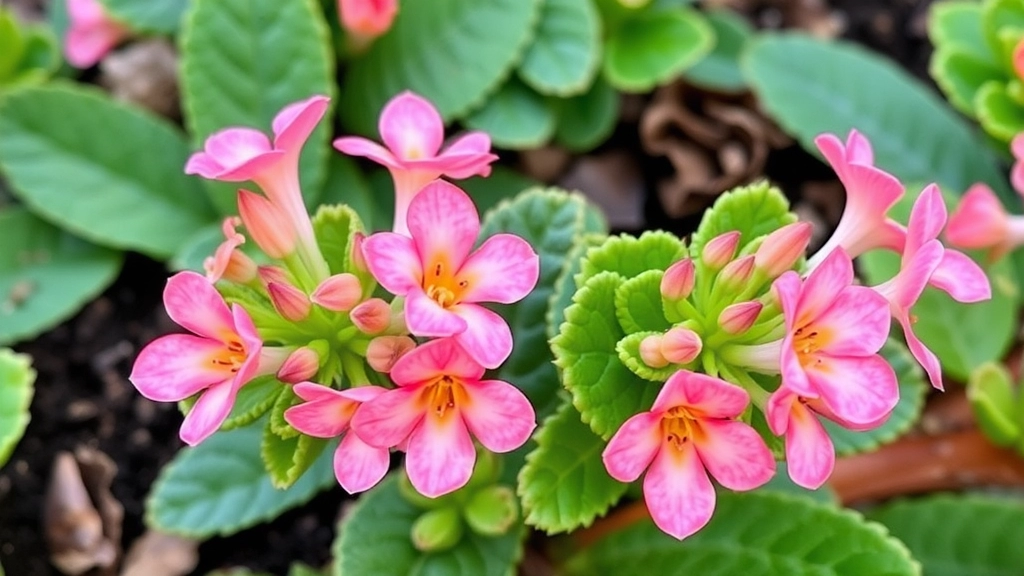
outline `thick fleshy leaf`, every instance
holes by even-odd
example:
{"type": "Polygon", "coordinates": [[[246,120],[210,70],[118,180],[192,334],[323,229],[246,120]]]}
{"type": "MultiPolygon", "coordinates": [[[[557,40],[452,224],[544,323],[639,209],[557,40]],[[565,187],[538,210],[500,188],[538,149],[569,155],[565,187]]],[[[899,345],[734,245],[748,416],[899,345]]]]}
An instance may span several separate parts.
{"type": "Polygon", "coordinates": [[[573,151],[582,152],[588,151],[603,142],[613,131],[619,118],[620,100],[618,92],[602,77],[597,77],[587,92],[578,96],[558,100],[557,113],[557,124],[554,137],[558,143],[573,151]]]}
{"type": "Polygon", "coordinates": [[[173,34],[177,32],[184,13],[188,7],[190,0],[163,0],[159,2],[134,2],[130,0],[99,0],[107,11],[117,20],[128,24],[133,30],[163,34],[173,34]]]}
{"type": "Polygon", "coordinates": [[[513,76],[479,109],[470,114],[465,120],[465,124],[470,128],[490,134],[495,145],[503,148],[520,149],[535,148],[547,142],[555,132],[557,121],[556,110],[550,101],[513,76]]]}
{"type": "Polygon", "coordinates": [[[976,94],[974,103],[977,117],[983,128],[987,133],[1002,141],[1008,141],[1024,129],[1024,112],[1017,100],[1006,88],[1004,82],[994,80],[984,83],[976,94]]]}
{"type": "MultiPolygon", "coordinates": [[[[325,451],[327,444],[326,440],[300,434],[290,428],[294,435],[286,437],[279,435],[271,425],[276,414],[271,412],[270,421],[264,429],[260,452],[266,470],[274,487],[280,490],[288,489],[297,482],[325,451]]],[[[284,398],[287,394],[282,394],[279,398],[284,398]]]]}
{"type": "Polygon", "coordinates": [[[590,278],[604,271],[614,272],[624,280],[637,276],[652,269],[664,270],[687,255],[687,249],[683,241],[673,234],[662,231],[648,231],[637,237],[624,234],[610,237],[599,247],[589,250],[581,264],[580,272],[575,279],[578,288],[583,287],[590,278]]]}
{"type": "Polygon", "coordinates": [[[564,97],[583,93],[592,81],[600,63],[601,46],[600,35],[601,22],[593,3],[588,0],[544,0],[537,31],[533,41],[527,49],[518,70],[519,76],[534,89],[544,94],[564,97]]]}
{"type": "Polygon", "coordinates": [[[612,85],[621,90],[636,92],[646,91],[669,80],[701,60],[711,49],[714,43],[714,34],[711,28],[697,12],[686,8],[666,8],[640,11],[612,31],[605,44],[604,75],[612,85]]]}
{"type": "Polygon", "coordinates": [[[685,76],[689,82],[712,89],[733,92],[745,90],[746,84],[740,65],[740,58],[748,40],[753,35],[753,29],[744,17],[726,8],[706,11],[705,16],[714,33],[715,40],[713,49],[696,64],[685,72],[685,76]]]}
{"type": "Polygon", "coordinates": [[[747,244],[762,235],[768,234],[785,225],[796,222],[797,216],[789,211],[789,202],[779,189],[765,182],[760,182],[748,186],[738,187],[720,196],[712,207],[704,213],[699,226],[690,241],[690,253],[700,254],[705,244],[710,240],[724,233],[736,230],[741,233],[739,252],[747,244]]]}
{"type": "Polygon", "coordinates": [[[660,287],[664,271],[658,270],[650,270],[624,282],[616,291],[615,302],[617,318],[623,330],[628,333],[644,331],[664,332],[672,326],[666,318],[663,309],[660,287]]]}
{"type": "Polygon", "coordinates": [[[1021,437],[1022,427],[1018,420],[1018,398],[1010,372],[1004,365],[996,363],[988,363],[975,370],[967,384],[967,397],[970,402],[972,410],[979,427],[993,443],[1003,446],[1011,445],[1021,437]]]}
{"type": "Polygon", "coordinates": [[[30,420],[29,407],[34,391],[33,387],[36,377],[36,371],[31,368],[31,360],[27,355],[17,354],[3,347],[0,351],[0,466],[7,462],[30,420]]]}

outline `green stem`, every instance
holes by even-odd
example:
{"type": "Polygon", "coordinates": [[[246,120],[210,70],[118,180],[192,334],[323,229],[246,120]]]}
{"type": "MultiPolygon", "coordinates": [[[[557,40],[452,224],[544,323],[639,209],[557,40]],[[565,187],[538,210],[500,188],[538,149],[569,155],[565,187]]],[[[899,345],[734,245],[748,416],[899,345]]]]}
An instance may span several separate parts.
{"type": "Polygon", "coordinates": [[[344,351],[339,354],[343,372],[348,382],[350,387],[356,387],[371,384],[366,372],[362,358],[348,352],[344,351]]]}
{"type": "Polygon", "coordinates": [[[728,380],[742,387],[750,395],[752,403],[761,411],[765,412],[770,393],[762,388],[746,371],[738,367],[729,367],[724,364],[720,368],[723,376],[728,380]]]}

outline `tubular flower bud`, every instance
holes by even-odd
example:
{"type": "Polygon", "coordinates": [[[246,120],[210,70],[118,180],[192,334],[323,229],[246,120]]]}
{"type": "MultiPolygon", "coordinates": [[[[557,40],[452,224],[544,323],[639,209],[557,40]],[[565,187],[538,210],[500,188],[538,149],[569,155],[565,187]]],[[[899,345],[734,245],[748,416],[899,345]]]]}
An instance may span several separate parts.
{"type": "Polygon", "coordinates": [[[315,375],[319,368],[320,356],[311,348],[304,346],[293,351],[286,359],[277,373],[277,378],[283,382],[294,384],[311,379],[315,375]]]}
{"type": "Polygon", "coordinates": [[[352,309],[349,315],[350,319],[357,328],[364,333],[372,335],[379,334],[387,330],[391,323],[391,309],[387,302],[379,298],[371,298],[359,304],[352,309]]]}
{"type": "Polygon", "coordinates": [[[669,362],[662,353],[661,344],[663,336],[659,335],[652,335],[645,338],[640,342],[639,349],[639,353],[644,363],[653,368],[661,368],[667,366],[669,362]]]}
{"type": "Polygon", "coordinates": [[[257,267],[257,275],[265,288],[268,288],[271,283],[277,283],[288,284],[290,281],[287,272],[281,267],[269,265],[262,265],[257,267]]]}
{"type": "Polygon", "coordinates": [[[257,278],[257,265],[248,255],[239,250],[234,250],[231,254],[223,271],[222,278],[231,282],[242,284],[247,284],[257,278]]]}
{"type": "Polygon", "coordinates": [[[669,362],[677,364],[683,364],[693,361],[702,351],[702,341],[699,335],[692,330],[680,327],[671,328],[661,339],[660,348],[662,356],[669,362]]]}
{"type": "Polygon", "coordinates": [[[458,508],[452,507],[445,507],[426,512],[415,521],[412,527],[411,538],[414,546],[417,550],[427,553],[445,551],[455,546],[461,539],[464,532],[464,525],[458,508]]]}
{"type": "Polygon", "coordinates": [[[720,272],[716,284],[716,290],[724,290],[730,292],[740,289],[750,278],[754,269],[755,263],[755,258],[752,254],[730,261],[720,272]]]}
{"type": "Polygon", "coordinates": [[[695,281],[695,269],[693,261],[690,257],[673,263],[664,273],[660,287],[661,294],[666,300],[673,301],[685,299],[689,296],[693,289],[695,281]]]}
{"type": "Polygon", "coordinates": [[[793,267],[805,251],[810,240],[813,226],[807,222],[796,222],[778,229],[767,236],[755,254],[755,266],[771,278],[775,278],[793,267]]]}
{"type": "Polygon", "coordinates": [[[705,244],[701,256],[704,263],[711,269],[717,270],[722,268],[733,259],[736,253],[741,235],[739,231],[731,231],[715,237],[705,244]]]}
{"type": "Polygon", "coordinates": [[[367,350],[366,359],[371,368],[381,373],[389,373],[396,362],[403,356],[415,348],[416,344],[409,336],[379,336],[370,341],[367,350]]]}
{"type": "Polygon", "coordinates": [[[288,220],[286,214],[265,197],[259,195],[249,191],[239,189],[238,194],[238,204],[239,212],[245,227],[250,236],[267,255],[273,258],[283,258],[294,252],[297,240],[294,229],[288,220]]]}
{"type": "Polygon", "coordinates": [[[356,232],[352,238],[352,246],[350,258],[350,267],[358,274],[366,274],[369,270],[363,252],[363,244],[366,238],[365,234],[361,232],[356,232]]]}
{"type": "Polygon", "coordinates": [[[725,332],[735,335],[740,334],[748,330],[755,322],[763,307],[762,303],[757,301],[750,301],[733,304],[725,308],[718,317],[718,324],[725,332]]]}
{"type": "Polygon", "coordinates": [[[271,282],[268,286],[268,291],[272,304],[281,316],[293,322],[297,322],[305,319],[308,315],[311,308],[311,304],[308,298],[302,291],[288,283],[271,282]]]}
{"type": "Polygon", "coordinates": [[[351,310],[362,299],[362,287],[357,277],[350,273],[341,273],[329,277],[318,286],[310,297],[311,301],[326,309],[337,312],[345,312],[351,310]]]}

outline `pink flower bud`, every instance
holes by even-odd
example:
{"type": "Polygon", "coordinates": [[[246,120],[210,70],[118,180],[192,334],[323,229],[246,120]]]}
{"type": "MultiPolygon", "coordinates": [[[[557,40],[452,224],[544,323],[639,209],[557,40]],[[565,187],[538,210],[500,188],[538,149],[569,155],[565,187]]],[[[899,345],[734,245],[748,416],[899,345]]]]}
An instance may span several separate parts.
{"type": "Polygon", "coordinates": [[[293,351],[287,358],[277,373],[277,378],[283,382],[294,384],[300,382],[309,380],[315,375],[319,368],[320,358],[316,351],[309,347],[303,346],[293,351]]]}
{"type": "Polygon", "coordinates": [[[362,298],[362,287],[357,277],[350,273],[342,273],[331,276],[319,284],[309,299],[324,308],[332,311],[343,312],[351,310],[362,298]]]}
{"type": "Polygon", "coordinates": [[[644,363],[653,368],[661,368],[667,366],[669,362],[662,353],[661,348],[662,335],[651,335],[641,340],[639,347],[639,353],[641,358],[644,363]]]}
{"type": "Polygon", "coordinates": [[[350,311],[350,319],[357,328],[364,333],[373,335],[381,333],[388,329],[391,323],[391,309],[388,303],[382,299],[378,298],[371,298],[359,304],[350,311]]]}
{"type": "Polygon", "coordinates": [[[270,265],[262,265],[257,267],[257,274],[264,287],[269,289],[269,284],[274,283],[289,284],[290,280],[286,271],[281,267],[270,265]]]}
{"type": "Polygon", "coordinates": [[[367,237],[361,232],[356,232],[352,238],[352,246],[350,260],[350,267],[357,273],[364,274],[368,272],[368,268],[363,251],[363,243],[367,237]]]}
{"type": "Polygon", "coordinates": [[[987,185],[980,183],[969,188],[962,198],[950,218],[946,230],[946,237],[949,243],[960,248],[973,249],[994,247],[1006,241],[1008,234],[1008,216],[1001,202],[987,185]]]}
{"type": "Polygon", "coordinates": [[[398,0],[338,0],[338,7],[341,23],[344,28],[349,34],[357,36],[365,41],[381,35],[389,29],[398,11],[398,0]]]}
{"type": "Polygon", "coordinates": [[[676,327],[669,330],[661,339],[660,348],[663,356],[669,363],[684,364],[694,360],[702,351],[702,341],[699,335],[691,329],[676,327]]]}
{"type": "Polygon", "coordinates": [[[689,257],[672,264],[664,273],[660,287],[661,294],[666,300],[673,301],[681,300],[687,298],[692,291],[695,281],[695,269],[693,261],[689,257]]]}
{"type": "Polygon", "coordinates": [[[764,272],[771,278],[777,277],[794,266],[799,259],[804,253],[810,240],[813,227],[809,222],[795,222],[778,229],[767,236],[757,250],[755,256],[755,264],[758,269],[764,272]]]}
{"type": "Polygon", "coordinates": [[[226,266],[223,271],[222,278],[234,283],[247,284],[256,279],[258,266],[247,254],[239,250],[234,250],[231,254],[226,266]]]}
{"type": "Polygon", "coordinates": [[[308,298],[302,291],[288,283],[271,282],[268,286],[268,291],[272,304],[281,316],[293,322],[297,322],[305,319],[308,315],[311,308],[311,304],[308,298]]]}
{"type": "Polygon", "coordinates": [[[371,368],[382,373],[389,373],[398,359],[415,348],[417,343],[407,336],[378,336],[369,342],[366,358],[371,368]]]}
{"type": "Polygon", "coordinates": [[[743,333],[751,327],[755,322],[763,307],[761,303],[757,301],[750,301],[733,304],[727,307],[722,311],[718,318],[718,323],[723,330],[728,333],[734,335],[743,333]]]}
{"type": "Polygon", "coordinates": [[[732,231],[717,236],[709,241],[703,248],[701,257],[705,265],[714,270],[720,269],[733,259],[736,253],[739,243],[741,235],[739,231],[732,231]]]}
{"type": "Polygon", "coordinates": [[[750,278],[754,269],[755,259],[754,255],[748,255],[729,262],[720,272],[716,284],[716,289],[728,291],[735,291],[742,287],[750,278]]]}
{"type": "Polygon", "coordinates": [[[238,205],[240,216],[249,235],[266,254],[273,258],[283,258],[291,254],[296,249],[296,234],[286,214],[265,197],[246,190],[239,189],[238,194],[238,205]]]}

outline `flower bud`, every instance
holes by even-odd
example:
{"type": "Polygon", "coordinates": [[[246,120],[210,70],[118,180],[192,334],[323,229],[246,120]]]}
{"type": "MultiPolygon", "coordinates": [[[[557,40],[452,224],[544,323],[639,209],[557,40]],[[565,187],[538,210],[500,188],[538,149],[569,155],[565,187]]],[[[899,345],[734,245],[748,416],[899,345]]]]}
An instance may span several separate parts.
{"type": "Polygon", "coordinates": [[[763,307],[762,303],[758,301],[749,301],[733,304],[727,307],[722,311],[718,318],[718,325],[726,332],[733,335],[740,334],[748,330],[755,322],[763,307]]]}
{"type": "Polygon", "coordinates": [[[310,347],[304,346],[296,349],[288,356],[278,371],[276,375],[279,381],[293,384],[304,381],[310,380],[319,370],[320,358],[319,354],[310,347]]]}
{"type": "Polygon", "coordinates": [[[285,213],[265,197],[246,190],[240,189],[238,193],[238,209],[244,225],[250,236],[263,251],[270,257],[279,259],[287,256],[294,252],[297,240],[295,231],[285,213]]]}
{"type": "Polygon", "coordinates": [[[813,229],[811,224],[807,222],[796,222],[777,229],[766,237],[755,253],[755,266],[772,278],[777,277],[794,266],[799,259],[804,253],[810,240],[813,229]]]}
{"type": "Polygon", "coordinates": [[[455,546],[461,539],[464,531],[463,522],[456,507],[446,507],[429,511],[420,516],[413,524],[411,534],[412,542],[415,548],[422,552],[442,552],[455,546]]]}
{"type": "Polygon", "coordinates": [[[361,232],[354,232],[352,239],[352,245],[350,257],[350,266],[352,270],[358,274],[366,274],[369,270],[363,252],[363,244],[366,238],[365,234],[361,232]]]}
{"type": "Polygon", "coordinates": [[[346,312],[352,309],[362,298],[362,287],[357,277],[350,273],[343,273],[330,276],[319,284],[310,297],[312,302],[328,310],[339,312],[346,312]]]}
{"type": "Polygon", "coordinates": [[[463,511],[465,519],[471,530],[480,535],[493,537],[504,534],[508,531],[518,518],[519,513],[516,496],[512,489],[506,486],[492,485],[477,491],[468,501],[463,511]]]}
{"type": "Polygon", "coordinates": [[[753,272],[756,258],[752,255],[748,255],[729,262],[719,273],[715,286],[716,290],[722,290],[728,292],[733,292],[739,290],[750,278],[753,272]]]}
{"type": "Polygon", "coordinates": [[[704,247],[702,251],[701,258],[705,265],[714,270],[720,269],[733,259],[736,253],[741,235],[739,231],[732,231],[717,236],[709,241],[704,247]]]}
{"type": "Polygon", "coordinates": [[[964,195],[950,217],[946,230],[946,239],[953,246],[969,249],[986,248],[997,246],[1007,240],[1009,218],[1001,202],[986,184],[974,184],[964,195]]]}
{"type": "Polygon", "coordinates": [[[684,299],[689,296],[693,289],[695,281],[695,267],[692,259],[685,258],[674,263],[665,271],[661,281],[660,290],[663,298],[670,301],[675,301],[684,299]]]}
{"type": "Polygon", "coordinates": [[[662,355],[661,346],[662,335],[651,335],[642,339],[639,345],[639,353],[642,361],[651,368],[662,368],[668,365],[669,361],[662,355]]]}
{"type": "Polygon", "coordinates": [[[371,298],[354,307],[349,314],[350,319],[355,326],[361,331],[367,334],[373,335],[382,333],[388,329],[391,323],[391,309],[388,303],[382,299],[378,298],[371,298]]]}
{"type": "Polygon", "coordinates": [[[274,307],[281,316],[290,321],[295,322],[303,320],[309,315],[311,304],[308,298],[302,291],[288,283],[270,282],[268,286],[269,296],[274,307]]]}
{"type": "Polygon", "coordinates": [[[660,350],[662,355],[669,363],[683,364],[693,361],[702,351],[702,341],[699,335],[692,330],[681,327],[674,327],[664,334],[660,343],[660,350]]]}
{"type": "Polygon", "coordinates": [[[288,274],[284,269],[278,266],[268,265],[262,265],[257,267],[257,275],[265,288],[269,289],[269,285],[273,283],[289,284],[290,280],[288,274]]]}
{"type": "Polygon", "coordinates": [[[235,249],[231,254],[223,271],[222,278],[231,282],[242,284],[247,284],[257,278],[257,265],[249,256],[240,250],[235,249]]]}
{"type": "Polygon", "coordinates": [[[416,343],[409,336],[392,336],[378,336],[369,342],[366,355],[366,359],[371,368],[381,373],[389,373],[398,359],[416,347],[416,343]]]}

